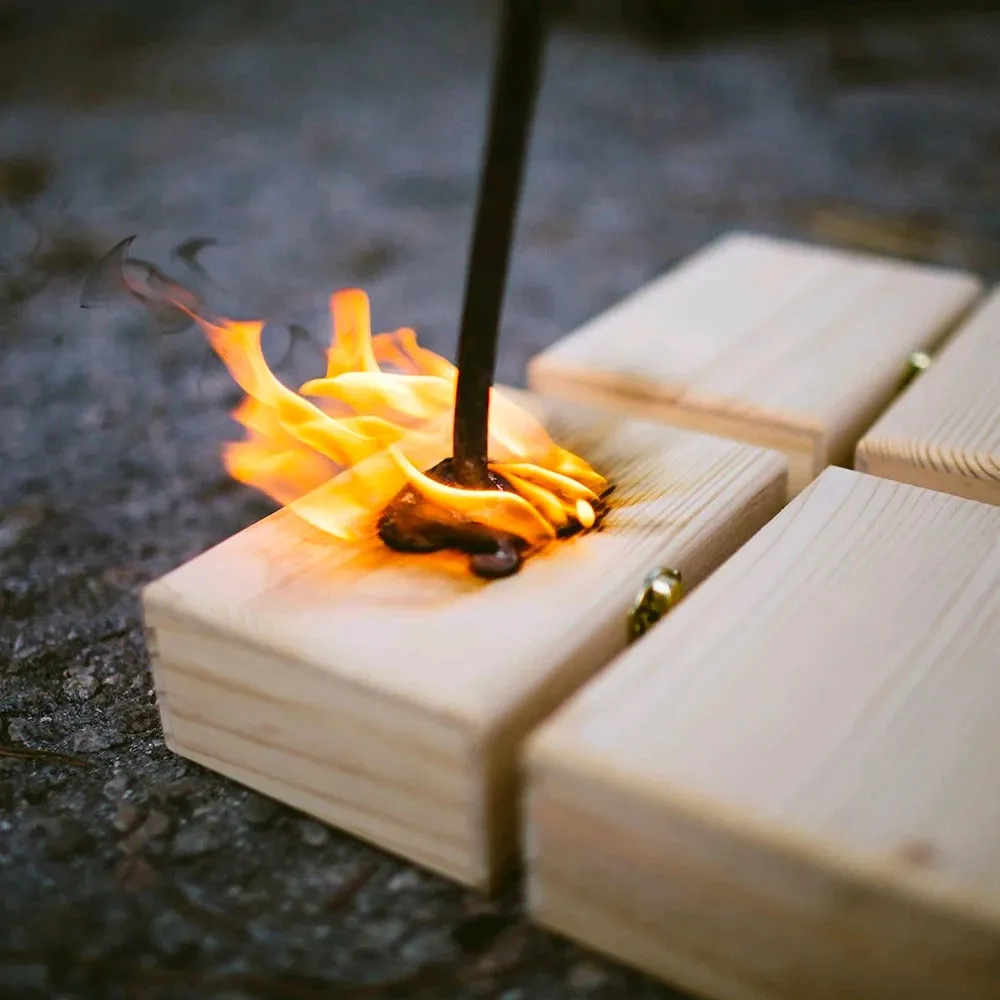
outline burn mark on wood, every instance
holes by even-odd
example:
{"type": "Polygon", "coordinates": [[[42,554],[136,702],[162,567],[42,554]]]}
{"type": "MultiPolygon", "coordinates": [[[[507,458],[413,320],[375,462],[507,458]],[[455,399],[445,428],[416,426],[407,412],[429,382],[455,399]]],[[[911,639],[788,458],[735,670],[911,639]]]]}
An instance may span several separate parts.
{"type": "MultiPolygon", "coordinates": [[[[518,571],[529,552],[525,540],[465,518],[461,512],[435,505],[408,485],[401,490],[385,509],[378,520],[378,535],[387,546],[397,551],[409,553],[428,553],[449,549],[468,554],[471,572],[483,578],[494,579],[510,576],[518,571]]],[[[584,531],[598,528],[609,508],[604,498],[609,494],[609,489],[597,502],[591,503],[597,520],[586,529],[580,521],[573,518],[557,532],[557,537],[564,538],[584,531]]],[[[426,475],[435,481],[451,487],[459,487],[453,461],[450,457],[429,470],[426,475]]],[[[486,488],[517,494],[513,486],[503,477],[489,468],[486,488]]]]}
{"type": "MultiPolygon", "coordinates": [[[[514,536],[492,530],[486,526],[467,520],[459,513],[435,506],[407,485],[393,500],[379,518],[378,527],[379,536],[385,544],[396,551],[412,553],[426,553],[449,549],[461,550],[470,556],[470,568],[476,575],[488,578],[497,578],[510,575],[519,569],[523,559],[524,542],[514,536]]],[[[428,477],[449,486],[457,486],[453,460],[448,458],[427,472],[428,477]]],[[[515,492],[507,481],[491,470],[487,474],[487,488],[510,492],[515,492]]]]}

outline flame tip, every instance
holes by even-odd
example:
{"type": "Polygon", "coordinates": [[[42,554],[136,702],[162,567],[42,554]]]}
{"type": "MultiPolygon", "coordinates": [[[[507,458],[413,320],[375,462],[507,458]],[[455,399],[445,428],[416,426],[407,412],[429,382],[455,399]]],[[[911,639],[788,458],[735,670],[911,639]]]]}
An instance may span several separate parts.
{"type": "Polygon", "coordinates": [[[585,461],[556,445],[535,417],[499,392],[491,410],[490,465],[512,488],[508,490],[468,490],[443,483],[425,473],[450,455],[457,369],[448,361],[419,344],[412,326],[372,337],[368,295],[360,288],[343,288],[330,295],[332,330],[325,374],[303,381],[297,392],[281,383],[266,363],[261,345],[264,320],[214,320],[192,314],[246,396],[232,414],[246,429],[246,439],[224,446],[223,463],[231,476],[262,491],[332,537],[353,542],[371,535],[377,515],[408,485],[428,508],[429,515],[455,518],[522,539],[530,551],[573,529],[589,528],[596,522],[597,493],[608,485],[585,461]]]}
{"type": "Polygon", "coordinates": [[[370,299],[368,295],[363,289],[355,287],[349,286],[335,290],[331,294],[331,300],[346,302],[352,300],[369,303],[370,299]]]}

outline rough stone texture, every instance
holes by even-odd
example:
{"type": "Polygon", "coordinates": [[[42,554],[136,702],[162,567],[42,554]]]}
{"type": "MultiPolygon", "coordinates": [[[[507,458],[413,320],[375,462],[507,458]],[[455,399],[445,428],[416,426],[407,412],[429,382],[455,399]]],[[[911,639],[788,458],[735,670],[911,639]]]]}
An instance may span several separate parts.
{"type": "MultiPolygon", "coordinates": [[[[137,232],[136,252],[168,264],[170,248],[195,235],[220,241],[201,257],[236,309],[322,330],[327,293],[356,282],[371,291],[377,327],[413,324],[426,344],[452,355],[491,58],[491,8],[474,3],[175,3],[0,4],[0,444],[0,996],[18,998],[293,1000],[300,998],[669,998],[670,991],[524,924],[514,886],[493,902],[459,890],[170,755],[163,746],[136,611],[140,586],[261,516],[269,505],[225,478],[217,454],[237,395],[195,332],[156,334],[134,308],[78,309],[81,282],[95,258],[124,236],[137,232]]],[[[836,238],[999,273],[1000,19],[955,13],[931,24],[890,19],[875,26],[804,26],[765,36],[734,36],[672,50],[563,23],[551,44],[506,308],[500,377],[517,384],[532,353],[724,229],[741,225],[803,237],[836,238]]]]}

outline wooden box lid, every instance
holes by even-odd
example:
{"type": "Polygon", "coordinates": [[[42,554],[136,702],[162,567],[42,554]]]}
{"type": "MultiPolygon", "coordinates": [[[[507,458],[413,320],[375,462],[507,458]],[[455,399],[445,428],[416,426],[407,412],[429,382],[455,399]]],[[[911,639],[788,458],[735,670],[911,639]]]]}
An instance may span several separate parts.
{"type": "Polygon", "coordinates": [[[540,921],[694,991],[723,1000],[842,1000],[846,997],[984,1000],[1000,995],[1000,508],[831,467],[697,590],[544,725],[529,747],[527,835],[530,908],[540,921]]]}
{"type": "Polygon", "coordinates": [[[1000,504],[1000,286],[950,340],[925,372],[900,396],[858,443],[856,455],[856,469],[990,503],[1000,504]]]}
{"type": "Polygon", "coordinates": [[[828,464],[851,464],[857,440],[899,390],[909,353],[935,347],[981,293],[980,281],[966,273],[749,234],[727,234],[532,359],[528,368],[529,385],[537,391],[650,416],[679,425],[783,450],[790,458],[790,488],[794,494],[828,464]]]}

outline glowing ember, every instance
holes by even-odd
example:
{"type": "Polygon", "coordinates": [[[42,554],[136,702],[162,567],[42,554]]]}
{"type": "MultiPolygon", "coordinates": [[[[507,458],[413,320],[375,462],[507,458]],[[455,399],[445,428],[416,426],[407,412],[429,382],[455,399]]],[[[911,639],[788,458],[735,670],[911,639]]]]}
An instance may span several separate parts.
{"type": "Polygon", "coordinates": [[[606,508],[601,498],[609,484],[584,461],[554,443],[536,419],[497,390],[492,390],[489,431],[489,468],[493,489],[470,490],[452,484],[449,465],[457,371],[448,361],[419,346],[411,329],[371,336],[369,300],[361,290],[344,290],[331,296],[333,334],[325,376],[306,381],[297,392],[283,385],[269,368],[261,348],[262,322],[212,321],[194,316],[246,397],[232,415],[247,429],[246,440],[224,447],[225,467],[235,479],[257,488],[333,538],[356,543],[379,534],[391,547],[414,552],[457,547],[472,554],[472,570],[489,577],[515,571],[522,557],[561,537],[594,526],[606,508]]]}

